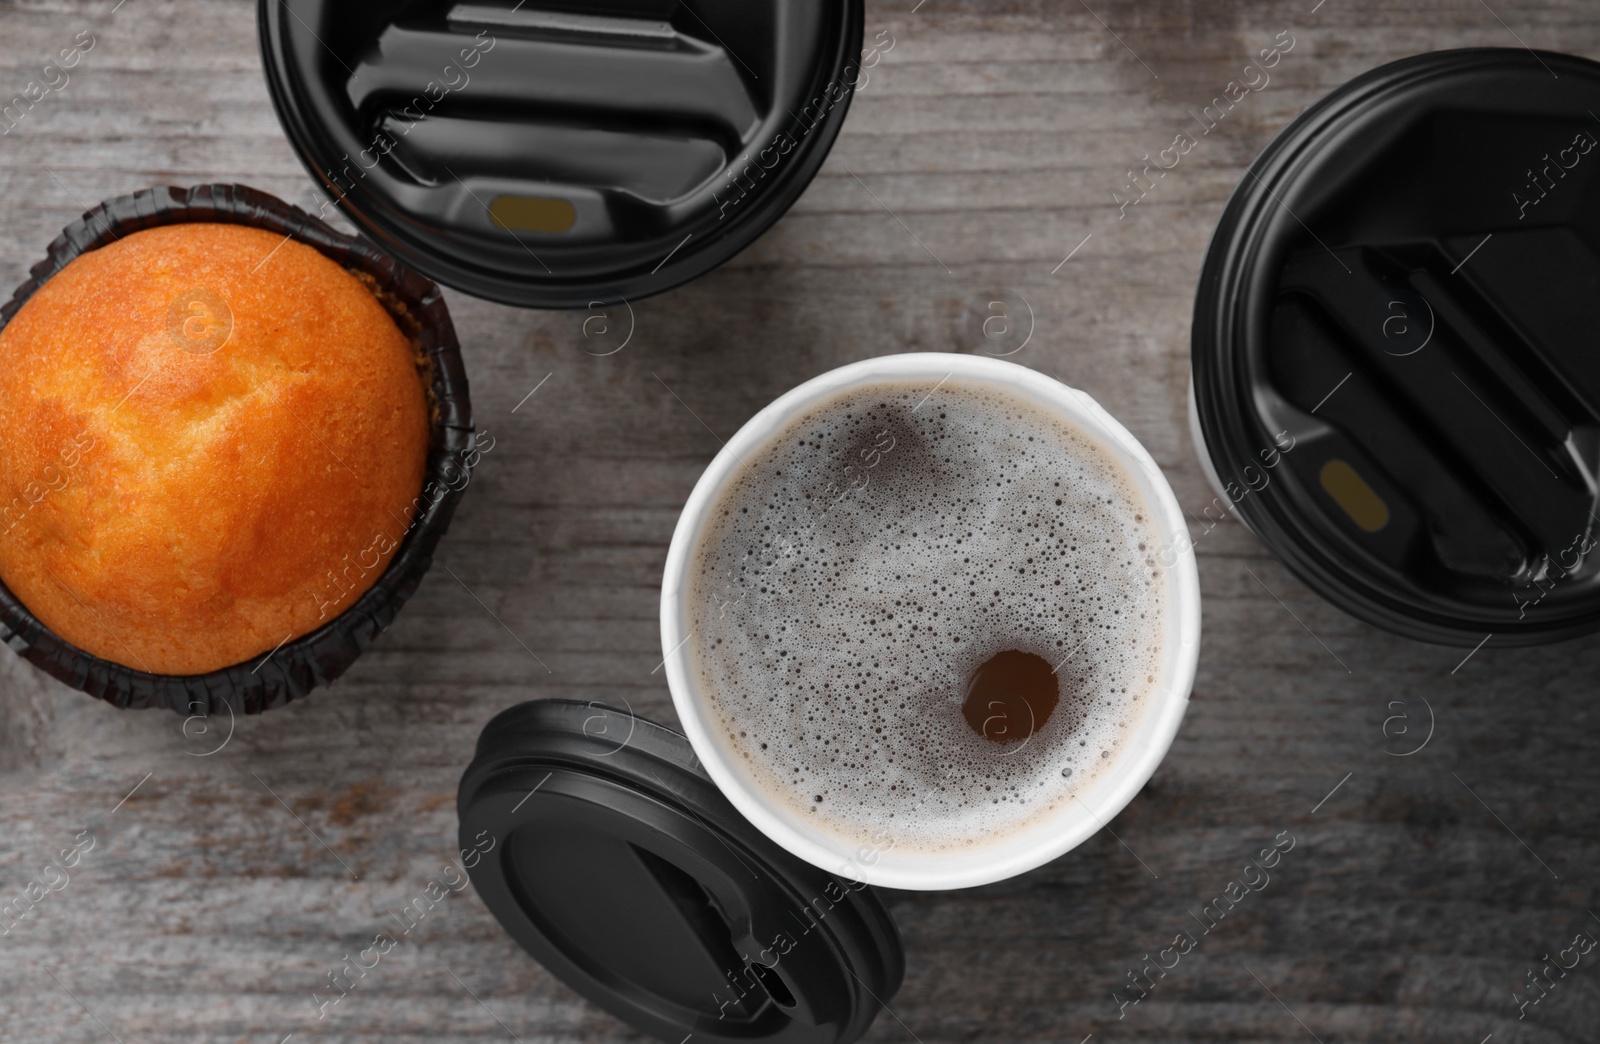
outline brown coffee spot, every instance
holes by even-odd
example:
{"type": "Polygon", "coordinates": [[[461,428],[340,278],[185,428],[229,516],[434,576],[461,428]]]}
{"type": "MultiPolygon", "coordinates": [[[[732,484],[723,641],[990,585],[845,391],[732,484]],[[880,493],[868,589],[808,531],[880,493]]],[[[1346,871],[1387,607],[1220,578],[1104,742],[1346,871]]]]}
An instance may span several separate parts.
{"type": "Polygon", "coordinates": [[[980,665],[968,679],[962,712],[969,725],[980,735],[996,743],[1008,744],[1025,740],[1043,727],[1059,703],[1060,693],[1058,680],[1049,663],[1040,656],[1015,650],[1007,650],[997,654],[980,665]]]}

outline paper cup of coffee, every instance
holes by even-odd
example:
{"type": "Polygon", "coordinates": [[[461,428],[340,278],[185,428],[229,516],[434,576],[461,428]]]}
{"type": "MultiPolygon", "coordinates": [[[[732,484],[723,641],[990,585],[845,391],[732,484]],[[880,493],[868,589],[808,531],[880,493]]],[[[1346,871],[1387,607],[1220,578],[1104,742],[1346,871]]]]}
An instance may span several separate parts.
{"type": "Polygon", "coordinates": [[[713,460],[690,496],[671,542],[663,584],[661,625],[666,674],[681,724],[706,770],[738,810],[779,846],[845,880],[904,889],[956,889],[1011,877],[1054,859],[1094,834],[1134,798],[1169,749],[1188,703],[1199,647],[1200,599],[1191,541],[1171,488],[1146,450],[1089,396],[1018,364],[974,356],[920,353],[885,356],[838,368],[795,388],[755,415],[713,460]]]}

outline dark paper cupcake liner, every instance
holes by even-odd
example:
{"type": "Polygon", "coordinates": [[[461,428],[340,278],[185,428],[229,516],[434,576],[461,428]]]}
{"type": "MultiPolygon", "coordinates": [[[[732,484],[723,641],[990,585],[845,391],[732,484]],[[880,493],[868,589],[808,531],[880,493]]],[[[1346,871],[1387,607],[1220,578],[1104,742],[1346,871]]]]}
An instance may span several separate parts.
{"type": "Polygon", "coordinates": [[[391,622],[419,586],[468,482],[476,445],[466,377],[454,328],[439,286],[356,238],[344,235],[316,217],[261,191],[238,185],[203,185],[185,189],[158,187],[104,202],[64,229],[9,302],[0,307],[0,330],[44,283],[76,257],[136,231],[169,223],[208,222],[246,225],[286,235],[315,248],[364,280],[428,363],[431,433],[424,487],[446,491],[436,498],[423,497],[420,512],[377,582],[334,620],[256,659],[202,675],[180,676],[152,674],[93,656],[55,635],[0,582],[0,637],[30,663],[73,687],[121,708],[164,707],[192,716],[222,712],[253,714],[279,707],[339,678],[391,622]]]}

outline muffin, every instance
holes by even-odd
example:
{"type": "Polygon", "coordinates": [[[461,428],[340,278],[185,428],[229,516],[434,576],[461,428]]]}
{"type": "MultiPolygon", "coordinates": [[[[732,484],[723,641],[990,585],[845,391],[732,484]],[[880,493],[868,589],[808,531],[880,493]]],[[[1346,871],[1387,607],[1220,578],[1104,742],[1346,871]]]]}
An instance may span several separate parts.
{"type": "Polygon", "coordinates": [[[36,288],[0,331],[0,581],[57,638],[90,656],[155,676],[196,676],[255,661],[335,620],[374,586],[430,504],[422,495],[430,445],[429,364],[366,279],[294,236],[238,224],[187,221],[125,233],[69,261],[36,288]]]}

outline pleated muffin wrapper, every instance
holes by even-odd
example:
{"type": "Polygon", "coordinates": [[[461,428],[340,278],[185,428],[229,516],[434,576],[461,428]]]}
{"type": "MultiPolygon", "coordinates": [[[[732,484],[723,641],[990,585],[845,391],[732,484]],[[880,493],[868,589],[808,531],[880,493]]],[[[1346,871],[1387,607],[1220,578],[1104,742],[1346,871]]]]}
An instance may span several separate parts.
{"type": "Polygon", "coordinates": [[[0,634],[11,648],[40,669],[71,686],[121,708],[165,707],[188,715],[255,714],[284,705],[341,676],[392,621],[420,583],[466,487],[476,446],[466,377],[454,328],[439,286],[356,238],[344,235],[320,219],[266,193],[240,185],[203,185],[185,189],[161,186],[104,202],[64,229],[9,302],[0,307],[0,330],[45,282],[75,258],[141,229],[187,222],[239,224],[279,233],[315,248],[361,279],[395,320],[427,367],[430,439],[424,486],[446,491],[436,499],[422,497],[419,514],[376,583],[334,620],[252,660],[202,675],[180,676],[152,674],[94,656],[61,639],[42,622],[0,581],[0,634]]]}

